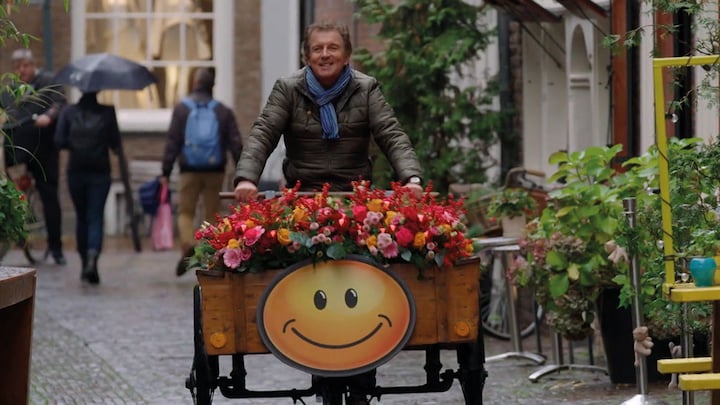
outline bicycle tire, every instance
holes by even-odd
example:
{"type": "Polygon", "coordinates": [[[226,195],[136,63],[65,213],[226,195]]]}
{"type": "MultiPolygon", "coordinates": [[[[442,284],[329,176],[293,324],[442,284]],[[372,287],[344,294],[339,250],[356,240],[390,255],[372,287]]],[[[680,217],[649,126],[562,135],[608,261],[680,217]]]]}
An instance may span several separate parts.
{"type": "MultiPolygon", "coordinates": [[[[510,340],[510,321],[507,292],[503,277],[496,280],[503,280],[499,283],[493,283],[493,276],[482,277],[481,284],[481,296],[480,301],[482,326],[485,334],[503,340],[510,340]]],[[[534,317],[522,316],[523,311],[521,306],[517,308],[519,322],[520,336],[523,338],[530,336],[535,330],[537,326],[535,319],[542,319],[543,315],[543,310],[541,306],[538,306],[534,317]]],[[[528,302],[533,303],[532,299],[522,299],[519,303],[528,302]]]]}
{"type": "Polygon", "coordinates": [[[49,253],[46,241],[46,228],[42,204],[39,193],[35,188],[31,188],[25,191],[25,195],[28,203],[28,211],[24,228],[26,232],[26,237],[20,241],[18,245],[22,248],[24,255],[30,264],[34,265],[46,261],[49,253]]]}

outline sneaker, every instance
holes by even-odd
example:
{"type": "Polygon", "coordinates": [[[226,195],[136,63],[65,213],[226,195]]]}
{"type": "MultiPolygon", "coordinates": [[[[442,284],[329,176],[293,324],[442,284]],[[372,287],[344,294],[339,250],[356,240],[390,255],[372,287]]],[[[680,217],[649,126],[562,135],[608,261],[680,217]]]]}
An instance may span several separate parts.
{"type": "Polygon", "coordinates": [[[178,262],[176,266],[176,277],[180,277],[185,274],[188,270],[188,266],[187,259],[186,257],[182,257],[178,262]]]}
{"type": "Polygon", "coordinates": [[[184,255],[178,262],[176,268],[176,276],[179,277],[185,274],[188,270],[188,259],[194,255],[194,247],[190,247],[184,251],[184,255]]]}

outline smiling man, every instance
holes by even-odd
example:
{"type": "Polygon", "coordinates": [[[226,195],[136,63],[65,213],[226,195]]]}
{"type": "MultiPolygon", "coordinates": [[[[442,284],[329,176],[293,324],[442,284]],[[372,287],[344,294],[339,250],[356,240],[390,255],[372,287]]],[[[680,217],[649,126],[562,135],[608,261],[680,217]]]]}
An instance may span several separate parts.
{"type": "Polygon", "coordinates": [[[288,77],[277,80],[264,108],[251,129],[248,142],[237,165],[235,183],[235,195],[240,202],[256,198],[258,180],[268,157],[284,134],[286,153],[283,171],[288,186],[293,187],[300,180],[302,190],[320,190],[324,183],[329,183],[332,191],[352,191],[352,181],[372,179],[372,167],[370,157],[370,146],[373,139],[391,163],[397,179],[418,194],[422,193],[421,168],[409,138],[403,130],[382,93],[377,80],[350,67],[352,47],[347,26],[329,23],[315,23],[306,29],[303,50],[306,66],[288,77]]]}

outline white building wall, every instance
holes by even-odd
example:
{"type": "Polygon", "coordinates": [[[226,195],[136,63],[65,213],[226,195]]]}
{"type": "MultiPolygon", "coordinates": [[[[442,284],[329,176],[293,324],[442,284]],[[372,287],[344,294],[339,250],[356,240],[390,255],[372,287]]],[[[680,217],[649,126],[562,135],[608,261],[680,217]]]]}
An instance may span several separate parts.
{"type": "Polygon", "coordinates": [[[525,167],[541,170],[550,175],[557,169],[548,163],[549,155],[561,150],[576,151],[592,146],[601,146],[607,143],[609,123],[609,88],[607,84],[608,77],[609,53],[599,48],[602,35],[598,30],[608,26],[608,21],[590,21],[575,16],[555,2],[545,2],[550,11],[561,13],[563,19],[558,23],[525,23],[528,30],[523,36],[523,132],[524,148],[523,159],[525,167]]]}
{"type": "MultiPolygon", "coordinates": [[[[261,4],[261,40],[262,74],[261,78],[262,88],[261,109],[265,104],[268,96],[275,82],[279,78],[287,75],[298,69],[300,50],[299,2],[282,0],[263,0],[261,4]]],[[[285,155],[285,149],[282,140],[276,149],[269,158],[264,171],[261,177],[261,181],[275,183],[282,178],[282,161],[285,155]]]]}

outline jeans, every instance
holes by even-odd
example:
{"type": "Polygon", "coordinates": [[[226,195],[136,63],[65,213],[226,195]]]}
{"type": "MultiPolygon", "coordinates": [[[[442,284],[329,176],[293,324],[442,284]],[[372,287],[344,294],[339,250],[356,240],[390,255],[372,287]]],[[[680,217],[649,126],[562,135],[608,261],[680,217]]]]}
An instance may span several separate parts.
{"type": "Polygon", "coordinates": [[[32,160],[27,163],[29,171],[35,180],[35,186],[39,194],[42,203],[47,235],[47,246],[49,251],[55,254],[62,253],[62,237],[61,222],[62,214],[59,200],[58,189],[58,152],[56,151],[42,156],[42,162],[32,160]]]}
{"type": "Polygon", "coordinates": [[[68,172],[68,183],[70,195],[75,209],[77,221],[76,226],[76,233],[77,251],[82,257],[86,256],[88,251],[94,251],[99,254],[102,248],[104,233],[103,225],[104,219],[104,209],[111,183],[110,173],[102,172],[68,172]]]}

